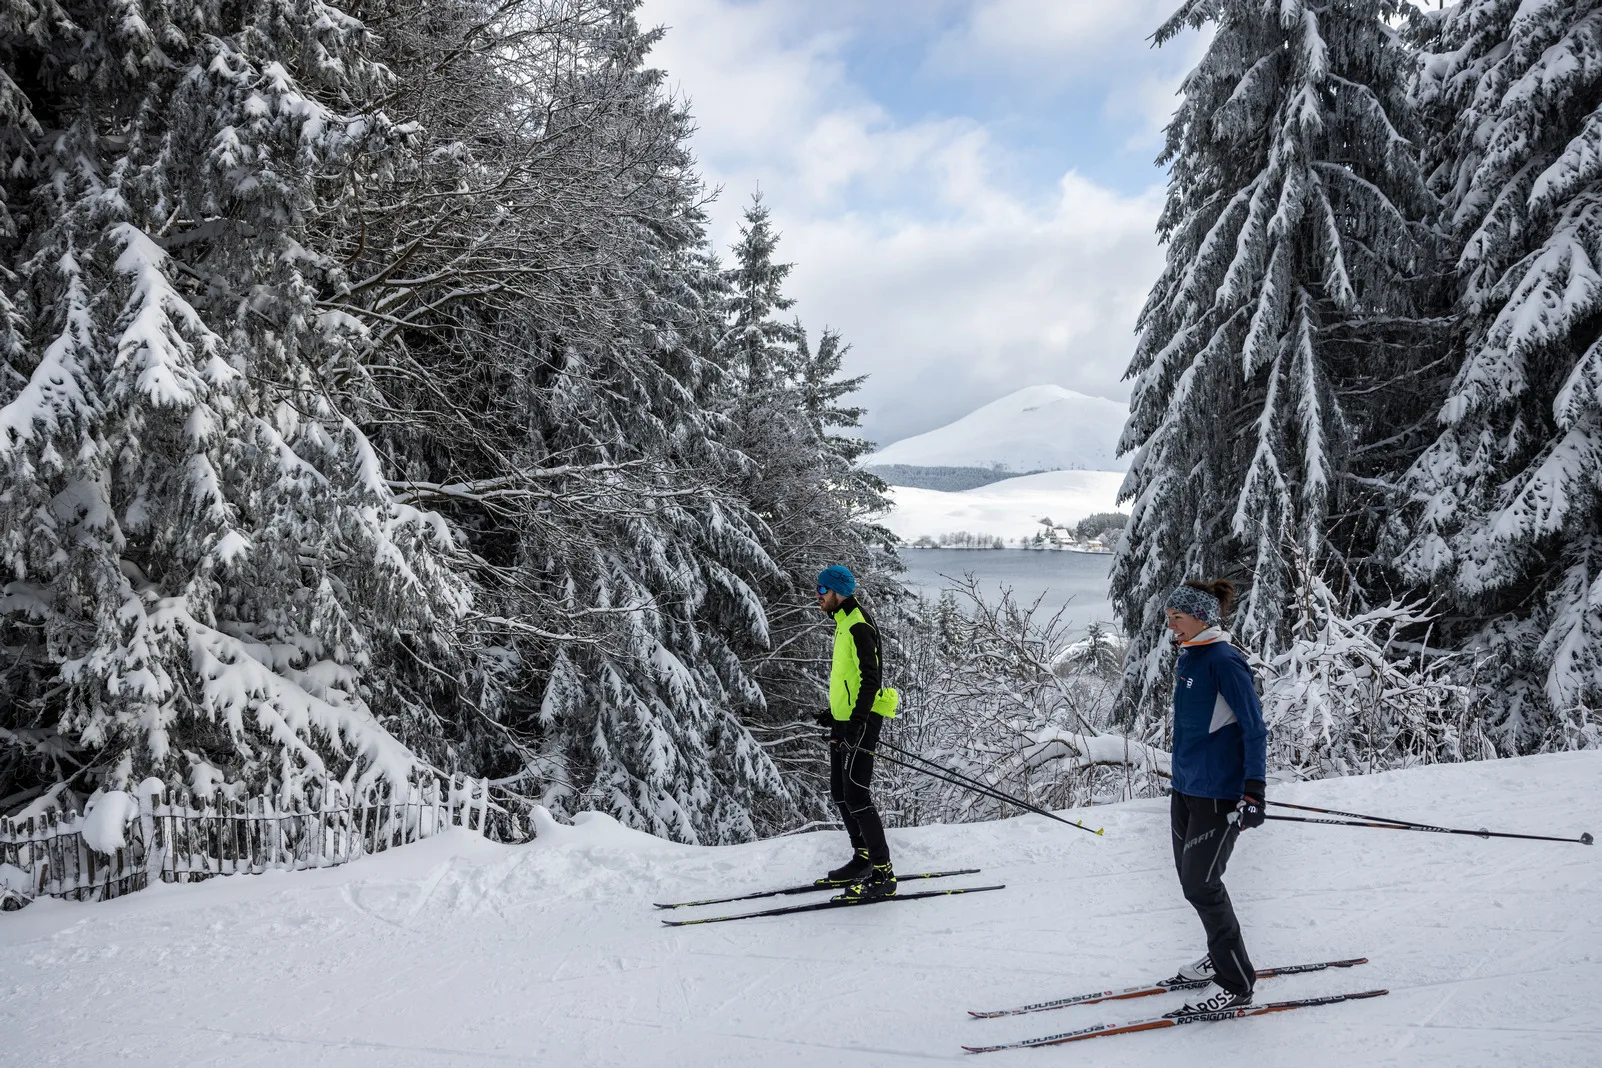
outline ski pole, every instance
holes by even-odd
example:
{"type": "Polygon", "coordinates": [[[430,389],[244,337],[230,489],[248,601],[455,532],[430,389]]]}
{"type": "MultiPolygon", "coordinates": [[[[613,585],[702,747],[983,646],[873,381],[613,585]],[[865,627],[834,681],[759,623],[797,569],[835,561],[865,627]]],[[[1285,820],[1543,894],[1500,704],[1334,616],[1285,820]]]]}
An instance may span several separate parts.
{"type": "MultiPolygon", "coordinates": [[[[1361,821],[1371,821],[1446,834],[1450,829],[1408,820],[1375,816],[1276,801],[1271,801],[1266,804],[1303,811],[1313,812],[1361,821]]],[[[1514,835],[1501,832],[1481,831],[1466,832],[1483,837],[1518,837],[1576,843],[1589,845],[1594,843],[1590,832],[1584,832],[1577,838],[1551,838],[1545,836],[1514,835]]]]}
{"type": "Polygon", "coordinates": [[[1454,834],[1487,838],[1491,837],[1560,842],[1569,842],[1589,845],[1593,843],[1592,835],[1587,831],[1577,838],[1565,838],[1548,836],[1437,827],[1419,824],[1329,819],[1289,816],[1265,815],[1264,819],[1300,823],[1454,834]]]}
{"type": "Polygon", "coordinates": [[[1042,811],[1019,799],[1005,793],[990,784],[940,764],[920,754],[914,753],[881,739],[879,745],[938,773],[958,785],[963,785],[1003,801],[1034,811],[1042,811]]]}
{"type": "MultiPolygon", "coordinates": [[[[1081,822],[1064,820],[1002,791],[990,784],[947,767],[919,754],[913,753],[891,743],[881,740],[879,744],[917,763],[911,770],[918,770],[956,785],[963,786],[981,794],[1088,830],[1081,822]]],[[[1097,830],[1092,833],[1102,834],[1104,830],[1097,830]]],[[[895,762],[893,757],[884,758],[895,762]]]]}
{"type": "Polygon", "coordinates": [[[985,796],[1026,808],[1032,808],[1029,804],[1003,792],[990,784],[939,764],[919,754],[913,753],[882,739],[878,744],[916,763],[910,766],[887,755],[877,754],[885,759],[904,767],[909,767],[952,784],[968,788],[985,796]]]}
{"type": "Polygon", "coordinates": [[[1067,825],[1101,836],[1105,829],[1092,829],[1077,821],[1071,821],[982,783],[968,779],[955,772],[913,754],[905,754],[930,765],[926,767],[900,760],[887,754],[863,747],[862,751],[893,764],[921,773],[953,785],[969,789],[989,798],[1008,803],[1067,825]]]}
{"type": "Polygon", "coordinates": [[[935,767],[928,767],[899,760],[885,753],[863,748],[861,751],[896,765],[916,771],[941,781],[967,789],[986,797],[1006,803],[1014,803],[1026,807],[1031,807],[985,784],[973,782],[946,769],[935,767]]]}
{"type": "Polygon", "coordinates": [[[863,749],[862,751],[897,765],[1002,802],[1011,804],[1030,812],[1041,815],[1061,823],[1101,836],[1105,829],[1091,829],[1079,821],[1071,821],[984,784],[967,779],[938,766],[919,766],[873,750],[863,749]]]}

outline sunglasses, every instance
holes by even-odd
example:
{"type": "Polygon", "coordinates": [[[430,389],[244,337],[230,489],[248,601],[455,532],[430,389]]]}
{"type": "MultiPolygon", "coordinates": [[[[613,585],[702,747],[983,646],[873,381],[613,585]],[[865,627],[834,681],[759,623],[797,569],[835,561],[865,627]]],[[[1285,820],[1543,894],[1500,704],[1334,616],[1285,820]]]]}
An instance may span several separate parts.
{"type": "Polygon", "coordinates": [[[816,589],[816,596],[822,597],[831,591],[828,588],[820,585],[816,589]]]}

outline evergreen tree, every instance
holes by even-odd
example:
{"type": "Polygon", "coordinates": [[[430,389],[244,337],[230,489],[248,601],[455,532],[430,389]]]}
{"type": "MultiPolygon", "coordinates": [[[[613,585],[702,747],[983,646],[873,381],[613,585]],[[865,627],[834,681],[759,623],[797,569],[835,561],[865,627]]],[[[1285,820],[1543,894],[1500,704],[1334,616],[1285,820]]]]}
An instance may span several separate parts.
{"type": "Polygon", "coordinates": [[[775,261],[779,238],[759,195],[747,210],[729,273],[728,332],[719,351],[738,387],[729,411],[733,445],[747,460],[738,489],[763,524],[763,542],[778,569],[758,588],[770,614],[769,642],[765,648],[747,647],[744,651],[765,696],[764,710],[753,725],[794,782],[808,789],[807,802],[813,811],[828,811],[823,756],[807,723],[826,705],[832,631],[817,610],[812,590],[817,572],[836,562],[852,568],[864,590],[898,595],[890,570],[898,566],[888,548],[895,538],[872,519],[888,509],[885,483],[856,464],[873,446],[845,433],[858,425],[862,410],[841,403],[860,387],[862,379],[838,377],[847,349],[836,332],[825,330],[814,350],[801,323],[780,319],[795,304],[782,290],[792,266],[775,261]]]}
{"type": "Polygon", "coordinates": [[[1477,673],[1481,702],[1499,710],[1495,735],[1504,752],[1562,748],[1597,740],[1602,696],[1602,481],[1602,273],[1602,117],[1595,107],[1602,84],[1602,4],[1586,0],[1519,3],[1514,0],[1466,0],[1430,18],[1433,39],[1415,91],[1432,124],[1432,183],[1444,201],[1457,263],[1455,377],[1438,407],[1437,437],[1408,473],[1406,487],[1414,503],[1399,529],[1401,567],[1410,579],[1447,598],[1459,620],[1452,639],[1486,659],[1477,673]]]}
{"type": "Polygon", "coordinates": [[[470,597],[451,567],[459,549],[442,521],[394,499],[368,439],[319,385],[318,368],[342,360],[354,341],[341,322],[321,317],[316,295],[334,265],[313,250],[317,175],[341,172],[358,153],[396,151],[407,132],[350,106],[390,85],[362,25],[327,3],[8,3],[0,8],[0,242],[5,296],[0,301],[0,468],[0,557],[8,574],[0,609],[0,646],[8,653],[0,736],[0,796],[115,788],[152,772],[210,794],[221,780],[292,794],[327,774],[355,784],[408,778],[417,760],[397,738],[427,719],[432,677],[456,672],[451,634],[470,597]]]}
{"type": "Polygon", "coordinates": [[[732,485],[745,460],[723,440],[729,429],[721,411],[737,387],[714,351],[721,335],[725,281],[706,252],[702,190],[687,150],[690,118],[645,60],[659,34],[639,30],[630,1],[565,4],[558,19],[546,3],[444,5],[404,0],[383,9],[384,58],[409,91],[392,103],[419,128],[416,153],[364,185],[363,202],[344,201],[343,260],[353,265],[338,307],[384,341],[351,370],[344,387],[360,400],[406,499],[430,502],[457,524],[474,553],[481,609],[468,620],[478,659],[444,704],[435,734],[417,742],[564,814],[598,806],[632,826],[687,841],[735,841],[793,821],[796,809],[776,769],[741,720],[763,697],[735,649],[767,644],[766,606],[753,587],[774,571],[757,521],[732,485]]]}
{"type": "Polygon", "coordinates": [[[1249,582],[1237,615],[1237,637],[1247,649],[1271,661],[1305,621],[1306,574],[1321,576],[1351,606],[1362,606],[1391,580],[1374,547],[1390,497],[1385,487],[1422,443],[1413,398],[1431,353],[1417,342],[1416,292],[1429,250],[1420,224],[1430,207],[1407,131],[1404,85],[1411,57],[1388,26],[1404,5],[1388,0],[1319,3],[1312,0],[1189,0],[1155,35],[1160,44],[1187,28],[1215,27],[1206,55],[1187,77],[1161,160],[1173,168],[1159,231],[1168,246],[1167,263],[1139,318],[1130,416],[1120,448],[1135,455],[1121,495],[1133,505],[1114,565],[1113,593],[1132,644],[1124,678],[1127,714],[1157,711],[1167,699],[1161,607],[1169,590],[1183,579],[1221,575],[1249,582]]]}

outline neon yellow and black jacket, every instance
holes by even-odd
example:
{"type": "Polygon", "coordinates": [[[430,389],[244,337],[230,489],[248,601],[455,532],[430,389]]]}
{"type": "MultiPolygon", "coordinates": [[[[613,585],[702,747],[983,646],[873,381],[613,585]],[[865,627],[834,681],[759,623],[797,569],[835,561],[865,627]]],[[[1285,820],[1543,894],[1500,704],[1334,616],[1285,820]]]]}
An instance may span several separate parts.
{"type": "Polygon", "coordinates": [[[836,625],[830,681],[830,712],[835,721],[860,720],[873,713],[888,717],[894,717],[899,699],[895,689],[882,688],[882,663],[880,637],[873,622],[853,596],[844,600],[834,614],[836,625]]]}

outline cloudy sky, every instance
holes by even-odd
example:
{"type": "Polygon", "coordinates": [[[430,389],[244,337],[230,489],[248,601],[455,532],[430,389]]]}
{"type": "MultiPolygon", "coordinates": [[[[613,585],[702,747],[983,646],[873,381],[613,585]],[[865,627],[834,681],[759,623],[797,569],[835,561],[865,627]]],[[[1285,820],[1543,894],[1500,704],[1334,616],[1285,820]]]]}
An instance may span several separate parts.
{"type": "Polygon", "coordinates": [[[709,183],[722,188],[713,230],[723,250],[737,238],[739,215],[759,187],[782,234],[781,257],[796,264],[789,290],[809,331],[835,326],[853,346],[848,371],[872,375],[864,391],[869,436],[884,444],[943,424],[1023,385],[1053,383],[1121,401],[1135,315],[1162,261],[1154,230],[1165,176],[1153,164],[1179,81],[1199,56],[1202,43],[1194,33],[1155,51],[1146,39],[1176,0],[646,0],[641,22],[669,30],[654,57],[697,116],[696,152],[709,183]]]}

